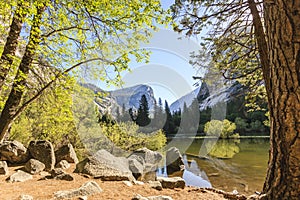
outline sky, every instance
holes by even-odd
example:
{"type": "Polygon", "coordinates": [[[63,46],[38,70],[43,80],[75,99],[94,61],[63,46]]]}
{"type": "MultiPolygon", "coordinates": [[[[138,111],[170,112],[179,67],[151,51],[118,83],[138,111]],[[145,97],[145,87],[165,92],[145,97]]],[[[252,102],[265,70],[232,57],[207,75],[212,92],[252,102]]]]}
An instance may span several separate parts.
{"type": "MultiPolygon", "coordinates": [[[[161,28],[160,31],[154,33],[149,44],[141,44],[141,47],[151,51],[150,62],[146,64],[144,63],[137,63],[132,61],[129,65],[131,72],[123,73],[123,77],[124,85],[121,87],[128,87],[140,84],[146,84],[151,86],[154,91],[155,98],[161,97],[163,100],[167,100],[170,104],[182,96],[197,88],[192,84],[196,83],[192,76],[196,75],[199,69],[196,69],[191,65],[189,63],[191,51],[198,51],[200,48],[199,42],[185,37],[176,33],[170,29],[165,29],[161,28]]],[[[97,85],[106,90],[113,90],[119,88],[111,87],[107,88],[105,84],[100,83],[97,85]]],[[[165,9],[174,1],[162,0],[162,4],[165,9]]]]}

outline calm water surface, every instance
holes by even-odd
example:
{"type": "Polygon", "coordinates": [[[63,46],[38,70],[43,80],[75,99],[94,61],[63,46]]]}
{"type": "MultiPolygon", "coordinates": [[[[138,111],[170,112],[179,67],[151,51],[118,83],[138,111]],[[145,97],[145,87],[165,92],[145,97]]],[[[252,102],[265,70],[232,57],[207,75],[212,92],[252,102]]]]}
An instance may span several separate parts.
{"type": "MultiPolygon", "coordinates": [[[[236,190],[244,194],[252,194],[256,191],[261,191],[266,174],[268,158],[269,144],[269,139],[250,139],[228,140],[210,140],[194,139],[188,149],[185,144],[190,139],[176,138],[171,141],[172,146],[176,146],[184,156],[186,167],[187,170],[197,176],[209,181],[213,187],[230,192],[236,190]],[[210,153],[207,155],[208,150],[210,153]]],[[[196,182],[198,181],[189,175],[183,177],[190,183],[196,182]]]]}

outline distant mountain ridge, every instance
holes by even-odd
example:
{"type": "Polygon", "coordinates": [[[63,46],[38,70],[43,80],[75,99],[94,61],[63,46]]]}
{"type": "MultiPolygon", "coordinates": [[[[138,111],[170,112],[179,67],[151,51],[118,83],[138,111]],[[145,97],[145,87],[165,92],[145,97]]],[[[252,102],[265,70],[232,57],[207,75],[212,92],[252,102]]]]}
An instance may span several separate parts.
{"type": "Polygon", "coordinates": [[[82,86],[91,90],[95,93],[106,93],[100,97],[95,99],[95,103],[98,107],[100,112],[103,114],[107,112],[113,115],[114,116],[116,116],[118,108],[121,113],[121,111],[124,104],[126,111],[131,108],[136,111],[139,107],[140,101],[142,95],[145,95],[148,102],[149,107],[150,111],[154,109],[154,104],[155,106],[156,101],[154,97],[153,89],[150,86],[142,84],[126,88],[119,89],[112,91],[106,91],[100,88],[93,84],[88,83],[82,84],[81,83],[82,86]]]}
{"type": "Polygon", "coordinates": [[[208,85],[204,82],[203,82],[200,87],[185,95],[174,102],[170,105],[170,110],[172,111],[176,111],[180,109],[182,110],[185,102],[188,108],[196,97],[199,103],[199,108],[200,110],[204,110],[209,107],[210,108],[220,102],[229,102],[234,101],[234,100],[237,96],[245,94],[246,89],[242,85],[237,82],[236,82],[229,86],[225,86],[215,91],[210,91],[208,85]]]}
{"type": "MultiPolygon", "coordinates": [[[[95,102],[98,107],[100,112],[103,113],[107,112],[110,113],[115,117],[118,109],[119,109],[120,113],[124,104],[126,111],[131,108],[134,110],[138,109],[142,95],[145,95],[149,106],[150,112],[154,111],[154,106],[156,103],[153,90],[150,86],[142,84],[126,88],[119,89],[112,91],[105,91],[98,87],[92,84],[82,84],[82,86],[90,89],[96,93],[107,93],[103,97],[95,99],[95,102]]],[[[174,102],[170,106],[170,111],[173,112],[183,108],[185,103],[189,107],[192,103],[194,99],[197,99],[199,103],[199,110],[204,110],[209,107],[213,107],[215,105],[219,102],[229,102],[233,101],[237,96],[245,94],[245,88],[240,84],[236,82],[230,86],[224,87],[216,91],[210,91],[209,88],[205,82],[203,82],[200,87],[197,88],[191,92],[183,96],[174,102]]]]}

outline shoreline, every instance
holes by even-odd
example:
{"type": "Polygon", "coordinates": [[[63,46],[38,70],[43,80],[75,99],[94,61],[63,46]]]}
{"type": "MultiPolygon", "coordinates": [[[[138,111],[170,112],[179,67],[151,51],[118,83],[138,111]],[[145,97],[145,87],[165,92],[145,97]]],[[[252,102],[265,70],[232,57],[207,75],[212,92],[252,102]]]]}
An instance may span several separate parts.
{"type": "Polygon", "coordinates": [[[175,135],[171,137],[167,137],[168,140],[175,139],[222,139],[226,140],[239,139],[268,139],[271,137],[269,136],[243,136],[228,138],[223,138],[212,136],[196,136],[192,134],[188,135],[190,134],[175,134],[175,135]]]}

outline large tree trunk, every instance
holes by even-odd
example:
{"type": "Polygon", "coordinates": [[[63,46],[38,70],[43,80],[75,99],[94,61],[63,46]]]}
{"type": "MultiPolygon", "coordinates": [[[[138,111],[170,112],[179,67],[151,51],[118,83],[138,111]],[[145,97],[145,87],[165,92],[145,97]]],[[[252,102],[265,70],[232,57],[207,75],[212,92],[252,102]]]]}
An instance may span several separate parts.
{"type": "Polygon", "coordinates": [[[19,108],[26,85],[27,80],[26,80],[29,73],[30,67],[32,63],[35,53],[40,41],[40,28],[41,20],[44,9],[44,7],[38,7],[37,12],[33,19],[33,23],[31,28],[29,40],[25,50],[24,56],[22,58],[12,89],[3,109],[0,118],[0,143],[4,139],[6,134],[15,118],[17,117],[17,112],[19,108]]]}
{"type": "Polygon", "coordinates": [[[299,199],[300,195],[300,0],[276,0],[272,1],[265,1],[264,6],[264,18],[266,26],[266,33],[268,45],[270,68],[265,77],[269,76],[266,81],[270,83],[269,87],[267,91],[269,98],[270,117],[271,127],[271,145],[268,170],[266,180],[263,189],[262,199],[282,200],[286,199],[290,200],[299,199]]]}
{"type": "Polygon", "coordinates": [[[18,39],[21,31],[24,18],[26,15],[26,10],[25,10],[27,5],[23,5],[26,3],[22,2],[18,7],[13,17],[12,22],[10,26],[10,30],[0,59],[0,92],[8,74],[10,68],[13,62],[13,58],[15,55],[18,43],[18,39]]]}

